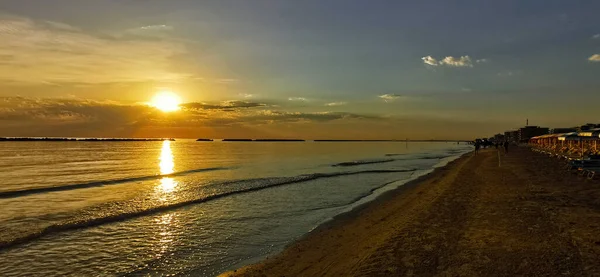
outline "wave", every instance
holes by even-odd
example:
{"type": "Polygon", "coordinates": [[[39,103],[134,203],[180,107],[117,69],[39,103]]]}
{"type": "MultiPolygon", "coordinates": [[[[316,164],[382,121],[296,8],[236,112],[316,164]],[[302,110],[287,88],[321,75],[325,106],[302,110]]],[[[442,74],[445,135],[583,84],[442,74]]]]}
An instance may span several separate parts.
{"type": "MultiPolygon", "coordinates": [[[[399,160],[420,160],[437,159],[441,159],[446,158],[452,156],[451,154],[419,154],[415,155],[410,155],[405,158],[396,159],[399,160]]],[[[402,155],[400,154],[392,154],[395,155],[402,155]]]]}
{"type": "Polygon", "coordinates": [[[378,159],[366,160],[361,160],[346,162],[339,163],[331,165],[334,167],[342,167],[357,166],[371,164],[387,163],[396,161],[405,160],[418,160],[437,159],[441,159],[446,158],[453,155],[447,154],[448,155],[435,154],[437,155],[426,154],[415,155],[403,154],[398,154],[392,153],[390,154],[385,154],[386,157],[407,156],[400,158],[378,159]]]}
{"type": "Polygon", "coordinates": [[[452,156],[450,155],[422,155],[424,156],[419,156],[416,158],[414,159],[441,159],[446,158],[452,156]]]}
{"type": "Polygon", "coordinates": [[[65,191],[110,185],[149,180],[158,179],[165,177],[169,177],[180,176],[188,174],[203,172],[230,169],[223,167],[215,167],[211,168],[205,168],[182,171],[166,174],[162,174],[143,176],[110,180],[98,181],[91,182],[50,187],[32,188],[20,190],[6,191],[0,192],[0,199],[15,198],[34,194],[38,194],[52,192],[65,191]]]}
{"type": "Polygon", "coordinates": [[[233,181],[202,187],[208,191],[214,191],[214,187],[225,188],[230,187],[232,190],[227,190],[204,197],[151,208],[143,210],[139,210],[100,217],[63,223],[59,223],[48,226],[29,234],[16,238],[0,241],[0,250],[2,250],[20,245],[51,234],[62,232],[88,228],[116,222],[123,221],[138,217],[151,215],[157,213],[168,211],[225,197],[239,194],[257,191],[269,188],[298,183],[319,179],[361,174],[393,173],[412,172],[416,171],[416,169],[408,169],[404,170],[369,170],[346,172],[324,173],[318,173],[288,177],[266,178],[233,181]]]}
{"type": "Polygon", "coordinates": [[[370,164],[386,163],[395,161],[395,159],[385,159],[383,160],[361,160],[355,161],[338,163],[331,166],[335,167],[341,167],[356,166],[370,164]]]}

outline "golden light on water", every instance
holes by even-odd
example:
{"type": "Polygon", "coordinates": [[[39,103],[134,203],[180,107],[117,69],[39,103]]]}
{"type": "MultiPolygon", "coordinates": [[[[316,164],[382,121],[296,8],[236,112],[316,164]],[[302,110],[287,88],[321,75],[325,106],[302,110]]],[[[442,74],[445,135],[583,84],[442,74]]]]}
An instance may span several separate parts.
{"type": "MultiPolygon", "coordinates": [[[[163,143],[159,160],[160,173],[163,175],[170,174],[175,172],[175,167],[174,160],[171,148],[171,141],[165,140],[163,143]]],[[[163,177],[160,181],[160,189],[164,192],[172,192],[176,188],[178,184],[173,178],[169,177],[163,177]]]]}
{"type": "Polygon", "coordinates": [[[177,185],[177,183],[173,178],[165,177],[161,179],[161,184],[160,186],[162,191],[168,193],[174,191],[177,185]]]}
{"type": "Polygon", "coordinates": [[[181,98],[176,94],[170,91],[163,91],[158,93],[154,96],[150,102],[150,106],[154,107],[164,112],[172,112],[176,111],[180,109],[179,105],[182,103],[181,98]]]}
{"type": "Polygon", "coordinates": [[[172,229],[177,227],[177,221],[173,213],[167,213],[154,220],[157,226],[156,233],[156,243],[154,244],[155,252],[155,257],[158,258],[162,257],[173,245],[175,237],[175,234],[172,229]]]}
{"type": "Polygon", "coordinates": [[[173,155],[171,149],[171,141],[167,140],[165,140],[162,145],[161,154],[159,158],[159,163],[160,171],[161,175],[170,174],[174,172],[174,166],[173,155]]]}

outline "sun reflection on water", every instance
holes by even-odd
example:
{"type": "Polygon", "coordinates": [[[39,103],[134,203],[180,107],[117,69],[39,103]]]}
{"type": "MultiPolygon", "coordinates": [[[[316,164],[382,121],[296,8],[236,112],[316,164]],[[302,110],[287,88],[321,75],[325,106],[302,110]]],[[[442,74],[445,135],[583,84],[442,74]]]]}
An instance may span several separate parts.
{"type": "Polygon", "coordinates": [[[162,145],[161,154],[159,158],[160,162],[159,165],[161,174],[170,174],[174,172],[174,165],[173,156],[171,148],[171,141],[167,140],[165,140],[162,145]]]}
{"type": "Polygon", "coordinates": [[[173,213],[169,213],[161,216],[155,219],[156,227],[157,225],[156,236],[155,253],[155,257],[159,258],[165,254],[173,245],[175,236],[174,227],[178,225],[175,219],[173,213]]]}
{"type": "MultiPolygon", "coordinates": [[[[175,172],[175,167],[172,150],[171,149],[171,141],[165,140],[163,143],[159,160],[160,173],[163,175],[170,174],[175,172]]],[[[169,177],[163,177],[160,181],[160,188],[162,192],[169,193],[175,190],[178,184],[173,178],[169,177]]]]}
{"type": "Polygon", "coordinates": [[[174,191],[177,185],[177,183],[173,178],[165,177],[161,179],[161,183],[160,188],[161,186],[162,191],[168,193],[174,191]]]}
{"type": "MultiPolygon", "coordinates": [[[[160,258],[167,254],[170,251],[174,244],[178,227],[178,223],[174,212],[170,212],[155,218],[155,240],[153,245],[155,258],[160,258]]],[[[165,203],[176,201],[178,195],[173,191],[177,190],[178,184],[174,177],[165,176],[160,179],[160,183],[156,188],[156,197],[160,202],[165,203]]],[[[173,153],[171,147],[171,141],[164,141],[162,145],[161,152],[159,158],[159,169],[161,175],[167,175],[176,172],[173,153]]]]}

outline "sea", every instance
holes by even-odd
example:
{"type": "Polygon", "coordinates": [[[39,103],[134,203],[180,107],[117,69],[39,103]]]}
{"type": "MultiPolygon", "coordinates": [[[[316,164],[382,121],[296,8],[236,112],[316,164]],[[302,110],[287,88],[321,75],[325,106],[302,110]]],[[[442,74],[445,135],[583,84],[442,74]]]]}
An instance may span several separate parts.
{"type": "Polygon", "coordinates": [[[0,276],[212,276],[253,263],[279,252],[298,239],[337,216],[374,199],[383,192],[394,189],[447,163],[472,149],[469,145],[446,142],[242,142],[179,140],[167,141],[26,141],[0,142],[0,276]]]}

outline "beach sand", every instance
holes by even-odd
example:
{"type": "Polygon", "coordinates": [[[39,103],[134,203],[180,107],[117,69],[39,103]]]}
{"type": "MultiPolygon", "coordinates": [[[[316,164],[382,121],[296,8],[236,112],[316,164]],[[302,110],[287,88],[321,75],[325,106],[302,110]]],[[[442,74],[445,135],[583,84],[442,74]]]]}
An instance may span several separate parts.
{"type": "Polygon", "coordinates": [[[223,274],[226,276],[489,276],[516,275],[539,276],[600,276],[600,182],[587,180],[562,170],[558,161],[530,151],[526,148],[512,148],[510,154],[502,155],[500,168],[496,149],[485,149],[476,156],[469,154],[430,174],[385,195],[373,202],[337,218],[330,223],[312,232],[280,253],[257,264],[223,274]]]}

